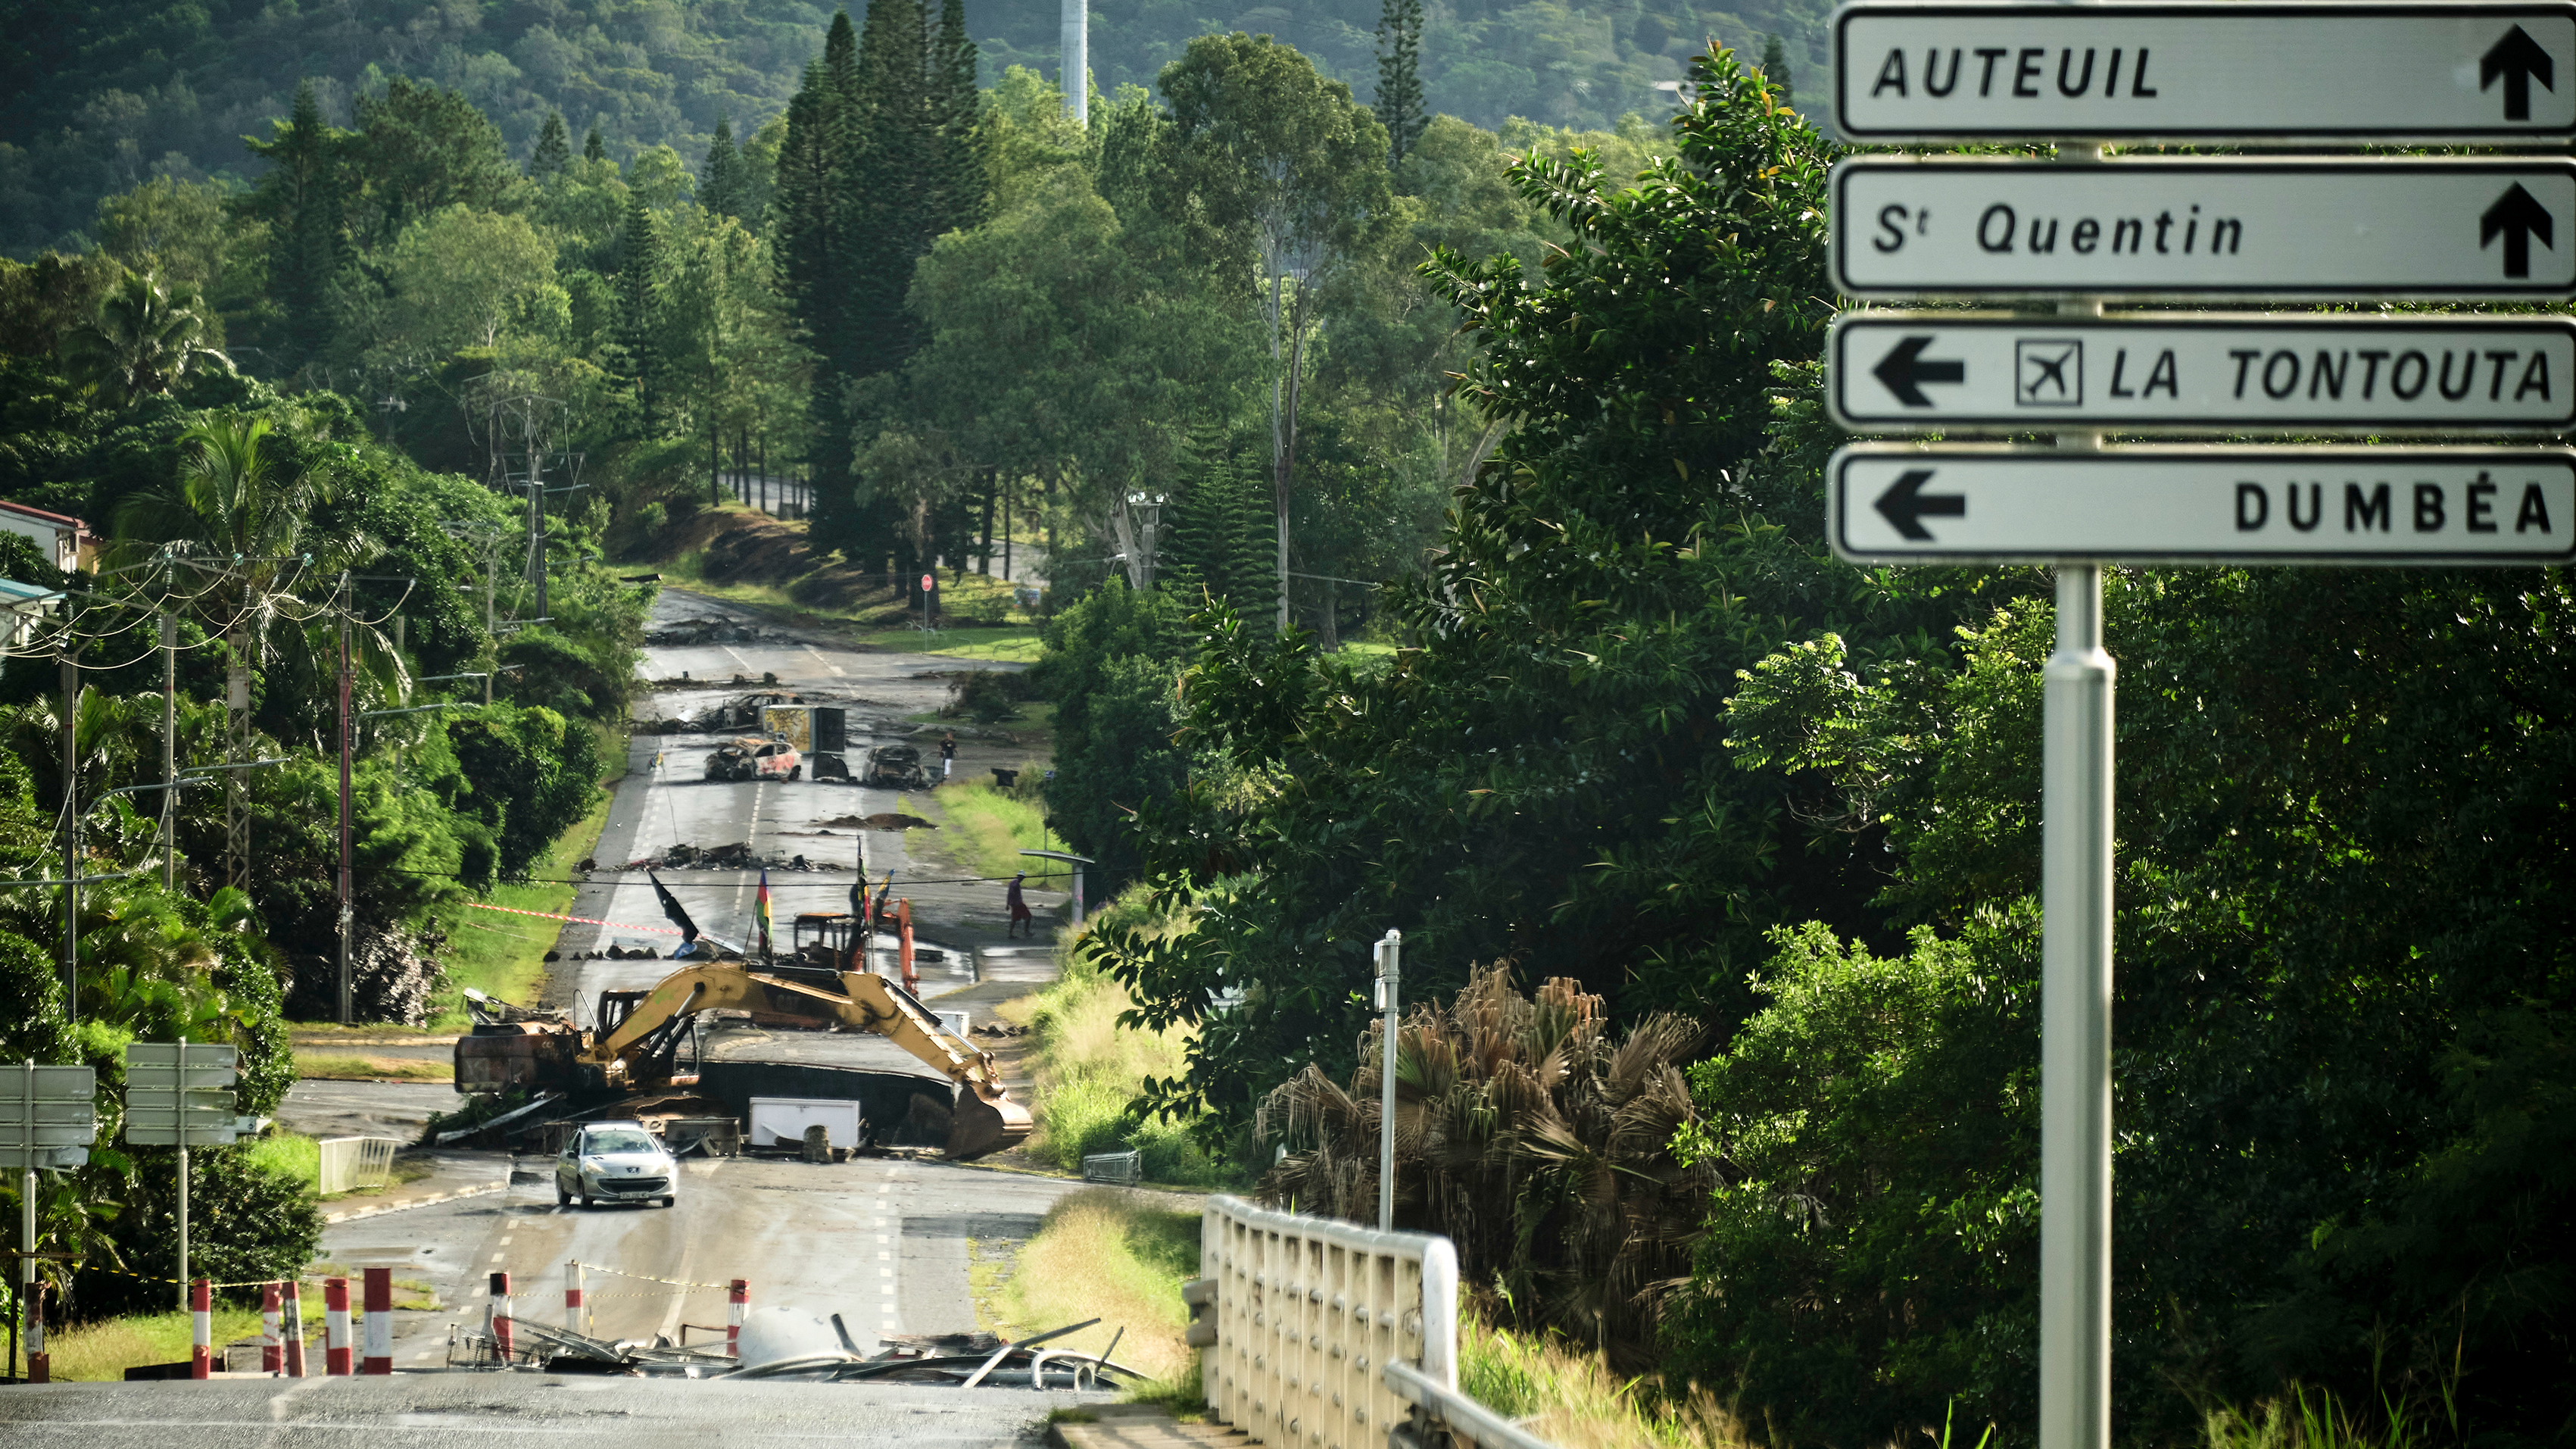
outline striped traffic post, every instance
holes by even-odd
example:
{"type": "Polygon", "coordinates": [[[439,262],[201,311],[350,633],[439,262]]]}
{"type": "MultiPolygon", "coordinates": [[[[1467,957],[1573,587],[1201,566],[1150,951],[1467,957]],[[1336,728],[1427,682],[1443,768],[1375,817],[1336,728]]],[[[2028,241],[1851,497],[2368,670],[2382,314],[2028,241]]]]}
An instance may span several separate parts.
{"type": "Polygon", "coordinates": [[[28,1284],[23,1295],[25,1308],[25,1339],[27,1347],[27,1366],[26,1383],[48,1383],[50,1379],[50,1356],[46,1348],[43,1309],[44,1283],[28,1284]]]}
{"type": "Polygon", "coordinates": [[[390,1267],[369,1267],[364,1270],[365,1350],[361,1373],[369,1375],[389,1375],[392,1371],[391,1338],[392,1284],[390,1267]]]}
{"type": "Polygon", "coordinates": [[[735,1279],[730,1282],[728,1296],[727,1351],[729,1355],[739,1358],[739,1339],[747,1311],[748,1291],[747,1279],[735,1279]]]}
{"type": "Polygon", "coordinates": [[[191,1379],[209,1378],[211,1368],[211,1292],[209,1279],[199,1278],[191,1281],[188,1291],[191,1325],[191,1379]]]}
{"type": "Polygon", "coordinates": [[[324,1280],[326,1317],[325,1352],[325,1371],[327,1376],[347,1376],[351,1373],[348,1280],[344,1277],[329,1277],[324,1280]]]}
{"type": "Polygon", "coordinates": [[[578,1260],[567,1260],[565,1267],[565,1329],[577,1333],[583,1332],[584,1298],[584,1284],[582,1267],[578,1260]]]}
{"type": "Polygon", "coordinates": [[[262,1285],[261,1333],[261,1370],[274,1375],[282,1371],[281,1285],[273,1281],[262,1285]]]}
{"type": "Polygon", "coordinates": [[[281,1284],[281,1321],[283,1332],[283,1369],[286,1376],[300,1379],[306,1375],[305,1343],[300,1301],[300,1283],[290,1278],[281,1284]]]}
{"type": "Polygon", "coordinates": [[[505,1271],[494,1271],[489,1276],[489,1290],[492,1301],[492,1335],[502,1362],[506,1365],[514,1355],[513,1307],[510,1274],[505,1271]]]}

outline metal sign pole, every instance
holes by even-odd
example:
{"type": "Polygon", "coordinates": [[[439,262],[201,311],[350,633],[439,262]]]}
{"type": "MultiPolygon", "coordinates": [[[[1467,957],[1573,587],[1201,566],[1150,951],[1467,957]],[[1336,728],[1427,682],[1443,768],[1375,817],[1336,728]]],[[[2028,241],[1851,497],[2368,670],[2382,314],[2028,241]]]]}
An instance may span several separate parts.
{"type": "Polygon", "coordinates": [[[1401,935],[1391,927],[1378,945],[1378,1005],[1383,1013],[1383,1052],[1381,1072],[1381,1114],[1378,1227],[1381,1232],[1393,1232],[1394,1152],[1401,935]]]}
{"type": "MultiPolygon", "coordinates": [[[[2103,648],[2101,564],[2062,561],[2055,567],[2056,647],[2044,669],[2040,1397],[2040,1449],[2107,1449],[2109,1445],[2110,1059],[2114,661],[2103,648]]],[[[2057,435],[2061,452],[2099,452],[2101,434],[2079,430],[2057,435]]],[[[2100,301],[2080,298],[2061,304],[2061,313],[2099,317],[2100,301]]]]}
{"type": "Polygon", "coordinates": [[[189,1180],[188,1115],[186,1110],[188,1074],[188,1039],[183,1035],[178,1038],[176,1082],[180,1085],[172,1095],[177,1109],[175,1113],[178,1153],[177,1206],[178,1245],[177,1264],[179,1307],[184,1312],[191,1307],[189,1295],[189,1180]]]}
{"type": "Polygon", "coordinates": [[[38,1234],[36,1204],[37,1174],[34,1165],[39,1136],[35,1106],[35,1069],[31,1059],[22,1061],[22,1114],[25,1170],[22,1179],[21,1246],[25,1256],[21,1258],[19,1280],[19,1312],[11,1317],[9,1374],[17,1375],[17,1321],[22,1317],[33,1323],[26,1306],[33,1302],[37,1270],[36,1248],[38,1234]]]}

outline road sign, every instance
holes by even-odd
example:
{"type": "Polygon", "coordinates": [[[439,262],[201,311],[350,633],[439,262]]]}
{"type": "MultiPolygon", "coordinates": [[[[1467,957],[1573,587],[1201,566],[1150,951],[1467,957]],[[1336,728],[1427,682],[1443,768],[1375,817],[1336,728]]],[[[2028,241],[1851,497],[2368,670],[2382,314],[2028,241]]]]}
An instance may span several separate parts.
{"type": "MultiPolygon", "coordinates": [[[[129,1069],[140,1066],[175,1067],[180,1065],[182,1044],[134,1042],[126,1047],[125,1060],[129,1069]]],[[[234,1068],[238,1064],[238,1049],[230,1045],[190,1043],[184,1045],[186,1065],[191,1068],[210,1067],[234,1068]]]]}
{"type": "Polygon", "coordinates": [[[1837,556],[1876,563],[2041,562],[2060,559],[2197,564],[2564,564],[2576,560],[2576,451],[2389,448],[2126,448],[2088,454],[1981,447],[1931,448],[1861,444],[1838,451],[1828,467],[1829,537],[1837,556]]]}
{"type": "Polygon", "coordinates": [[[1833,284],[1848,295],[2199,297],[2263,296],[2359,299],[2564,297],[2576,290],[2576,163],[2564,159],[2126,160],[2109,163],[2044,163],[1967,159],[1863,158],[1839,162],[1830,178],[1833,284]]]}
{"type": "Polygon", "coordinates": [[[32,1066],[23,1063],[14,1070],[0,1068],[0,1169],[16,1171],[78,1167],[88,1161],[88,1146],[95,1141],[95,1072],[86,1066],[32,1066]]]}
{"type": "Polygon", "coordinates": [[[1841,132],[1854,140],[2305,138],[2347,140],[2563,137],[2576,132],[2576,6],[2561,4],[2238,4],[1850,4],[1834,15],[1834,116],[1841,132]]]}
{"type": "Polygon", "coordinates": [[[232,1143],[240,1133],[235,1094],[229,1089],[237,1070],[238,1050],[230,1045],[134,1043],[127,1046],[128,1082],[125,1140],[132,1145],[212,1146],[232,1143]]]}
{"type": "Polygon", "coordinates": [[[1828,344],[1828,406],[1837,423],[1857,431],[1999,428],[2023,431],[2076,427],[2152,430],[2350,432],[2560,430],[2576,423],[2576,321],[2568,318],[2346,317],[2150,313],[2112,318],[2060,318],[1942,313],[1848,313],[1837,319],[1828,344]]]}
{"type": "Polygon", "coordinates": [[[926,593],[936,589],[936,580],[934,574],[926,573],[921,576],[920,585],[922,591],[926,593]]]}

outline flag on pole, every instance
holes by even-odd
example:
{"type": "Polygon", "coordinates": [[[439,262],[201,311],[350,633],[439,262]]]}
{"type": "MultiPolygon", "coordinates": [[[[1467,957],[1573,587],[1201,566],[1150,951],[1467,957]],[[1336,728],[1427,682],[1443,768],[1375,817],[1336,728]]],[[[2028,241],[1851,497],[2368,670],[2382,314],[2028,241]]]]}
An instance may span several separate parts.
{"type": "Polygon", "coordinates": [[[684,943],[692,943],[698,938],[699,932],[679,901],[649,870],[648,879],[653,885],[666,918],[678,928],[684,939],[684,943]]]}
{"type": "Polygon", "coordinates": [[[755,905],[755,910],[763,954],[768,955],[772,948],[772,900],[764,866],[760,875],[755,905]]]}

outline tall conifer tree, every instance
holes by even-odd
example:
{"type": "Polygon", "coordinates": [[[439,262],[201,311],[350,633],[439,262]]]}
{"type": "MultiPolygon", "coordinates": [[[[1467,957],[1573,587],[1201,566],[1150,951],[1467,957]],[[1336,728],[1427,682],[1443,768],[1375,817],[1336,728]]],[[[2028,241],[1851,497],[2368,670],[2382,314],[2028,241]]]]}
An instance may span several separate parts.
{"type": "Polygon", "coordinates": [[[347,265],[345,177],[341,154],[346,136],[326,123],[310,80],[298,84],[289,122],[274,126],[271,140],[249,142],[249,149],[273,163],[273,170],[262,180],[254,209],[270,222],[270,294],[282,304],[285,315],[283,347],[290,368],[312,361],[331,337],[330,287],[347,265]]]}
{"type": "Polygon", "coordinates": [[[944,0],[931,60],[930,87],[938,156],[935,168],[933,235],[973,228],[986,220],[990,177],[982,147],[981,100],[978,85],[978,52],[967,31],[963,0],[944,0]]]}
{"type": "Polygon", "coordinates": [[[657,220],[639,192],[630,192],[621,242],[622,258],[616,284],[618,305],[617,338],[625,354],[623,373],[634,392],[643,438],[650,439],[657,433],[660,387],[665,369],[661,345],[661,277],[664,262],[662,240],[657,220]]]}
{"type": "Polygon", "coordinates": [[[1789,104],[1795,99],[1790,63],[1786,56],[1783,38],[1777,34],[1769,34],[1765,38],[1760,67],[1764,77],[1776,87],[1782,104],[1789,104]]]}
{"type": "Polygon", "coordinates": [[[530,158],[526,174],[532,178],[540,179],[560,173],[569,164],[571,156],[567,126],[559,111],[550,110],[530,158]]]}
{"type": "Polygon", "coordinates": [[[827,32],[823,56],[810,66],[790,105],[776,173],[777,255],[782,284],[803,341],[814,357],[808,417],[814,441],[808,461],[816,478],[811,536],[816,548],[843,548],[853,531],[850,422],[846,404],[856,346],[850,272],[853,225],[848,176],[864,127],[858,116],[859,64],[857,33],[846,11],[836,13],[827,32]]]}
{"type": "Polygon", "coordinates": [[[606,160],[604,137],[595,121],[589,129],[584,145],[583,154],[585,160],[594,163],[606,160]]]}
{"type": "Polygon", "coordinates": [[[697,199],[708,212],[743,219],[748,198],[748,187],[744,161],[731,133],[728,116],[721,114],[703,166],[697,199]]]}
{"type": "Polygon", "coordinates": [[[1423,92],[1418,73],[1423,10],[1420,0],[1385,0],[1377,36],[1379,52],[1379,79],[1373,112],[1390,137],[1390,165],[1402,162],[1427,125],[1423,92]]]}

